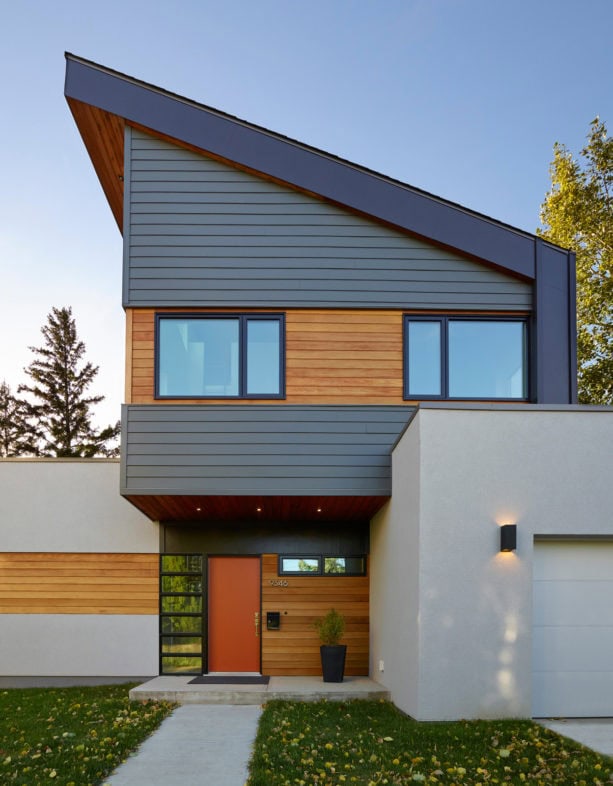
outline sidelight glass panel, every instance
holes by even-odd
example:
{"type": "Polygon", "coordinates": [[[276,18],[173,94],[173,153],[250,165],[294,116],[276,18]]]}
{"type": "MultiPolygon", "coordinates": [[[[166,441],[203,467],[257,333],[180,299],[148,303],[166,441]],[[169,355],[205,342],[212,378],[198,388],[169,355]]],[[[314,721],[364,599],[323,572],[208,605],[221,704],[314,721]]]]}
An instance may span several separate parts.
{"type": "Polygon", "coordinates": [[[162,593],[202,593],[202,578],[199,576],[162,576],[162,593]]]}
{"type": "Polygon", "coordinates": [[[407,326],[408,382],[408,395],[417,397],[422,396],[440,396],[442,392],[441,321],[420,321],[408,321],[407,326]]]}
{"type": "Polygon", "coordinates": [[[162,674],[202,674],[202,657],[190,657],[168,656],[163,655],[161,659],[162,665],[162,674]]]}
{"type": "Polygon", "coordinates": [[[247,319],[247,395],[278,395],[280,391],[280,323],[278,319],[271,320],[261,319],[247,319]]]}
{"type": "Polygon", "coordinates": [[[187,655],[200,655],[202,647],[202,638],[199,636],[190,637],[184,636],[176,636],[172,637],[162,637],[162,654],[187,655]]]}
{"type": "Polygon", "coordinates": [[[526,382],[526,339],[524,323],[519,321],[491,321],[449,320],[448,332],[449,396],[455,398],[521,399],[527,397],[526,382]]]}
{"type": "Polygon", "coordinates": [[[161,630],[162,634],[188,633],[193,634],[201,634],[203,629],[201,616],[161,616],[161,630]]]}
{"type": "Polygon", "coordinates": [[[161,559],[161,569],[163,573],[202,573],[203,564],[201,555],[163,555],[161,559]]]}
{"type": "Polygon", "coordinates": [[[161,598],[161,611],[164,613],[202,613],[202,596],[163,596],[161,598]]]}

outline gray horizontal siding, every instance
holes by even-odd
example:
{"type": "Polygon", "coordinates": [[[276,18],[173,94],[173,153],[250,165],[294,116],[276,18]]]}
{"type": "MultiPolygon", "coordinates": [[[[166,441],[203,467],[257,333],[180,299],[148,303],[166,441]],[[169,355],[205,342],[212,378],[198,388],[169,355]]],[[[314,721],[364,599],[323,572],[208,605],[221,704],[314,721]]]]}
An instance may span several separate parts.
{"type": "Polygon", "coordinates": [[[122,452],[122,494],[262,495],[331,495],[386,496],[391,494],[391,467],[390,450],[412,413],[413,408],[404,406],[178,405],[128,405],[123,411],[122,452]]]}
{"type": "Polygon", "coordinates": [[[527,283],[288,188],[283,187],[131,129],[129,136],[128,199],[127,264],[124,299],[127,306],[300,307],[394,307],[398,308],[525,309],[531,308],[531,286],[527,283]]]}

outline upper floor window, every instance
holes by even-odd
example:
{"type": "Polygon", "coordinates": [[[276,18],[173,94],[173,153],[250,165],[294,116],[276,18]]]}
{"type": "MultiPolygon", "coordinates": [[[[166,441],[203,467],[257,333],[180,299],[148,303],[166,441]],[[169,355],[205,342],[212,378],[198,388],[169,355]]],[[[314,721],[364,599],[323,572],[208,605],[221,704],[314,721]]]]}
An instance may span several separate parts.
{"type": "Polygon", "coordinates": [[[526,400],[528,396],[528,348],[526,320],[520,318],[432,317],[405,316],[404,331],[404,345],[405,369],[404,390],[405,398],[426,399],[487,399],[526,400]]]}
{"type": "Polygon", "coordinates": [[[157,314],[156,319],[156,397],[185,398],[282,398],[284,394],[284,314],[192,314],[157,314]]]}

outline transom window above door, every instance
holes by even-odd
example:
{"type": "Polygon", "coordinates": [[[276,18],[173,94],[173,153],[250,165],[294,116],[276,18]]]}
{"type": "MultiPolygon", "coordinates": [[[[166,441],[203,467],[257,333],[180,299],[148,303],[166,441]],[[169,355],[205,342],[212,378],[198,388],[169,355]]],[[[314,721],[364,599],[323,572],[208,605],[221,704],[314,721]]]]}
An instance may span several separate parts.
{"type": "Polygon", "coordinates": [[[156,314],[156,387],[155,394],[157,398],[283,398],[285,394],[284,344],[285,322],[283,314],[156,314]]]}

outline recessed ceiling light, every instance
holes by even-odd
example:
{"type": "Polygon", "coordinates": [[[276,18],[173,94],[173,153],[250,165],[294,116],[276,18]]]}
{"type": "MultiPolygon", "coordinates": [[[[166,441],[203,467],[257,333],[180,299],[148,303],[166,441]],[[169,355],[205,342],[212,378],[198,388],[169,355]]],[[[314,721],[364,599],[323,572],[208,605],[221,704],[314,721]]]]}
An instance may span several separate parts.
{"type": "Polygon", "coordinates": [[[315,512],[320,513],[322,512],[322,509],[321,508],[317,508],[317,511],[315,512]]]}
{"type": "Polygon", "coordinates": [[[197,507],[196,510],[197,512],[201,512],[201,508],[199,507],[197,507]]]}
{"type": "Polygon", "coordinates": [[[260,513],[262,512],[262,508],[261,507],[257,507],[256,510],[256,512],[260,513]]]}

